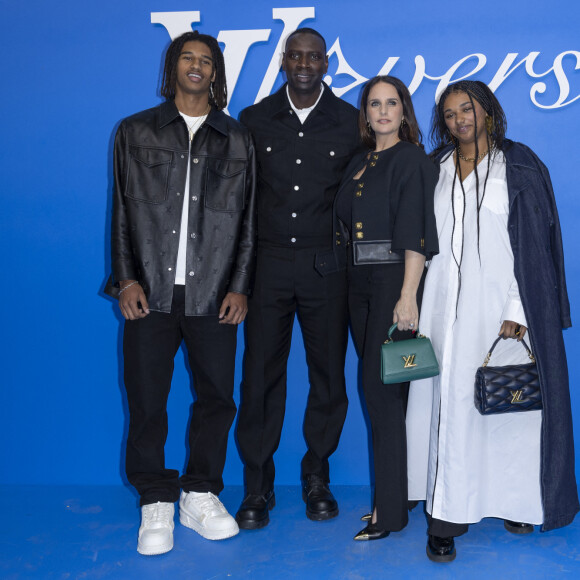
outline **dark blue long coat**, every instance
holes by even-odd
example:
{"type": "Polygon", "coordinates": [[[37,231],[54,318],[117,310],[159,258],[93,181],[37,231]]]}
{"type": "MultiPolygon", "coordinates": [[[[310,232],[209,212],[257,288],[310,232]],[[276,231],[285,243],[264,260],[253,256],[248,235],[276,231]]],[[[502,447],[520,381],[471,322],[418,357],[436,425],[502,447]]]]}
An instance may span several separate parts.
{"type": "Polygon", "coordinates": [[[543,531],[565,526],[573,520],[580,507],[575,476],[575,461],[568,373],[562,330],[571,326],[570,311],[565,278],[563,252],[559,220],[549,173],[545,166],[529,148],[522,144],[506,140],[503,147],[505,157],[509,200],[508,232],[514,257],[514,269],[521,299],[533,342],[532,347],[537,361],[543,401],[541,445],[541,487],[544,516],[543,531]]]}

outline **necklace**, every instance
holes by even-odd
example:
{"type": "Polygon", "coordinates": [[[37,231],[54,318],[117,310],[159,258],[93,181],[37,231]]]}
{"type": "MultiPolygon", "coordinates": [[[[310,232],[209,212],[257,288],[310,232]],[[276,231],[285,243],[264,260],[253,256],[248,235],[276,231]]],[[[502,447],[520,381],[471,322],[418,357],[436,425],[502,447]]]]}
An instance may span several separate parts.
{"type": "Polygon", "coordinates": [[[205,120],[210,110],[211,106],[208,102],[208,105],[204,113],[199,117],[195,117],[195,119],[191,125],[185,121],[189,131],[189,140],[192,141],[194,136],[196,132],[205,120]]]}
{"type": "Polygon", "coordinates": [[[482,159],[488,154],[489,150],[489,149],[485,151],[476,157],[468,158],[469,157],[464,157],[461,151],[461,147],[457,147],[457,152],[459,157],[464,161],[469,162],[478,161],[478,162],[482,159]]]}

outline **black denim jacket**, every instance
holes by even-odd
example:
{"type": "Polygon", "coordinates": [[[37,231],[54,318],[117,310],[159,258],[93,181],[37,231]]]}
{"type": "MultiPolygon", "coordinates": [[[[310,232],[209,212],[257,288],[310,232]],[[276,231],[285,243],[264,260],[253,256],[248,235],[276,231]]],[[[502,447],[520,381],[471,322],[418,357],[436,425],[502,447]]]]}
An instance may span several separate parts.
{"type": "Polygon", "coordinates": [[[216,314],[226,293],[230,291],[249,295],[255,264],[256,224],[255,191],[255,153],[252,138],[243,126],[222,112],[212,110],[203,126],[197,132],[191,145],[190,188],[185,192],[189,144],[187,127],[173,101],[168,101],[159,106],[139,113],[124,120],[117,131],[114,150],[114,185],[112,231],[112,282],[105,291],[111,295],[118,294],[118,281],[136,278],[143,287],[152,310],[170,313],[174,282],[184,195],[189,195],[189,213],[186,274],[186,315],[200,316],[216,314]]]}
{"type": "Polygon", "coordinates": [[[326,85],[318,104],[302,125],[290,105],[285,84],[274,94],[243,110],[240,115],[240,121],[250,129],[256,144],[258,171],[258,236],[260,245],[297,248],[312,248],[331,247],[332,209],[334,198],[344,171],[354,153],[360,146],[358,131],[358,111],[352,106],[334,95],[326,85]]]}

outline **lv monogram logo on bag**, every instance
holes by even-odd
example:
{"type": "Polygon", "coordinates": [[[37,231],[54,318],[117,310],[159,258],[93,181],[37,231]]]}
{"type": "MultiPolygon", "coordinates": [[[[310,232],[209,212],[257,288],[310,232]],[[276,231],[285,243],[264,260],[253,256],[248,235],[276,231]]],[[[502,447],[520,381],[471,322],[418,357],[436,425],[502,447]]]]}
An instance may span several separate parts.
{"type": "Polygon", "coordinates": [[[404,363],[404,368],[410,368],[418,366],[414,363],[415,358],[416,354],[411,354],[407,356],[402,356],[403,359],[405,364],[404,363]]]}
{"type": "Polygon", "coordinates": [[[512,391],[510,390],[511,397],[512,395],[511,404],[523,403],[522,402],[523,389],[518,389],[520,390],[512,391]]]}

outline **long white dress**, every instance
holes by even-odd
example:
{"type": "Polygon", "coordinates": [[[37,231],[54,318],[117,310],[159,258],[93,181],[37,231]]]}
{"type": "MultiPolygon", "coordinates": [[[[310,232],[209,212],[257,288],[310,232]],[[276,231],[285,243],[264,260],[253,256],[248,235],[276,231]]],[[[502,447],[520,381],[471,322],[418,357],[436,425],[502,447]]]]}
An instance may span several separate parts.
{"type": "MultiPolygon", "coordinates": [[[[493,160],[480,212],[479,255],[478,246],[475,171],[464,180],[465,200],[457,177],[452,208],[452,185],[455,168],[452,155],[442,161],[440,177],[435,193],[435,206],[440,252],[431,262],[427,276],[419,325],[422,332],[431,338],[442,372],[438,377],[411,383],[407,419],[409,500],[427,500],[427,511],[436,519],[457,523],[476,523],[486,516],[536,524],[543,522],[540,485],[540,449],[541,411],[481,416],[474,406],[474,375],[498,334],[503,319],[527,325],[513,270],[513,256],[507,232],[508,206],[505,159],[500,151],[493,160]]],[[[530,362],[523,347],[513,339],[499,342],[489,364],[498,365],[530,362]]],[[[487,158],[478,165],[481,193],[487,170],[487,158]]]]}

